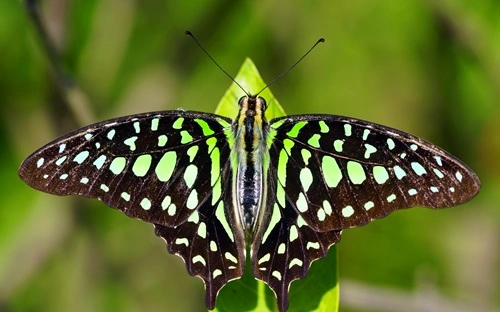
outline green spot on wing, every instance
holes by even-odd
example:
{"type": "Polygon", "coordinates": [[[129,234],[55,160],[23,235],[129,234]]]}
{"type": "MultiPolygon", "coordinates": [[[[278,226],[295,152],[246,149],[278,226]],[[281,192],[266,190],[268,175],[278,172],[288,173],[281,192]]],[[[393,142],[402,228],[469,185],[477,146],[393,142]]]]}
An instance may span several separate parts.
{"type": "Polygon", "coordinates": [[[276,122],[271,124],[271,128],[276,129],[278,129],[281,125],[282,127],[283,123],[287,120],[286,119],[282,119],[276,122]]]}
{"type": "Polygon", "coordinates": [[[117,157],[115,158],[114,158],[109,167],[110,170],[116,175],[120,174],[123,170],[125,167],[126,163],[126,159],[123,157],[117,157]]]}
{"type": "Polygon", "coordinates": [[[158,136],[158,146],[161,147],[165,146],[168,140],[168,137],[165,135],[162,135],[158,136]]]}
{"type": "Polygon", "coordinates": [[[144,177],[148,171],[151,165],[152,160],[152,156],[149,154],[145,154],[138,156],[132,167],[132,171],[136,176],[140,177],[144,177]]]}
{"type": "Polygon", "coordinates": [[[178,118],[174,123],[172,126],[174,129],[181,129],[182,127],[182,123],[183,125],[184,118],[180,117],[182,118],[178,118]]]}
{"type": "Polygon", "coordinates": [[[313,147],[318,148],[320,147],[319,140],[321,137],[322,136],[318,134],[314,134],[308,141],[308,144],[312,146],[313,147]]]}
{"type": "Polygon", "coordinates": [[[338,166],[337,162],[333,157],[329,156],[324,156],[322,160],[322,170],[326,185],[331,188],[336,187],[341,180],[342,178],[342,173],[339,166],[338,166]]]}
{"type": "Polygon", "coordinates": [[[360,184],[364,182],[366,178],[366,175],[362,166],[360,163],[353,161],[348,161],[347,165],[347,169],[348,175],[350,179],[353,184],[360,184]]]}
{"type": "Polygon", "coordinates": [[[185,130],[180,132],[181,136],[181,143],[184,144],[192,142],[193,138],[189,133],[189,132],[185,131],[185,130]]]}
{"type": "Polygon", "coordinates": [[[197,154],[199,147],[196,145],[194,145],[190,147],[187,151],[187,153],[190,158],[190,162],[194,162],[193,161],[197,154]]]}
{"type": "Polygon", "coordinates": [[[334,145],[335,151],[340,152],[344,151],[343,150],[343,145],[344,141],[340,140],[338,140],[338,139],[334,141],[334,145]]]}
{"type": "Polygon", "coordinates": [[[292,140],[288,139],[283,140],[284,148],[289,155],[291,154],[291,149],[295,144],[292,140]]]}
{"type": "Polygon", "coordinates": [[[157,176],[160,181],[165,182],[169,180],[175,168],[177,159],[177,153],[173,151],[169,151],[171,152],[166,152],[162,157],[158,163],[155,169],[155,172],[157,176]]]}
{"type": "Polygon", "coordinates": [[[220,172],[220,153],[219,148],[214,148],[211,154],[210,155],[212,168],[211,166],[211,185],[214,185],[218,178],[219,178],[220,172]]]}
{"type": "Polygon", "coordinates": [[[286,181],[287,173],[286,175],[287,168],[288,156],[285,150],[283,149],[282,149],[279,155],[278,166],[277,174],[279,182],[284,186],[286,185],[286,181]]]}
{"type": "Polygon", "coordinates": [[[263,236],[262,240],[264,244],[266,240],[271,232],[279,221],[281,217],[278,204],[275,203],[273,207],[273,208],[270,221],[266,230],[263,235],[263,236]]]}
{"type": "Polygon", "coordinates": [[[222,225],[226,233],[233,242],[234,242],[234,236],[231,230],[231,228],[229,224],[225,214],[223,202],[221,201],[217,207],[215,212],[216,214],[217,219],[222,225]]]}
{"type": "Polygon", "coordinates": [[[204,135],[207,136],[214,134],[214,131],[213,131],[205,120],[197,119],[194,120],[194,121],[199,124],[202,129],[204,135]]]}
{"type": "Polygon", "coordinates": [[[198,173],[198,169],[195,165],[191,164],[186,169],[184,175],[184,179],[188,188],[191,188],[193,185],[197,177],[198,173]]]}
{"type": "Polygon", "coordinates": [[[151,125],[151,129],[152,131],[156,131],[158,128],[159,123],[159,119],[158,118],[154,118],[153,120],[152,118],[151,125]]]}
{"type": "Polygon", "coordinates": [[[207,139],[206,143],[208,146],[208,152],[211,153],[215,146],[217,142],[217,139],[214,137],[210,137],[212,138],[207,139]]]}
{"type": "Polygon", "coordinates": [[[324,121],[320,120],[322,121],[319,121],[320,131],[323,133],[327,133],[329,132],[329,128],[324,121]]]}
{"type": "Polygon", "coordinates": [[[389,178],[389,175],[385,167],[381,166],[374,166],[373,169],[373,174],[375,179],[378,184],[382,184],[386,182],[389,178]]]}
{"type": "Polygon", "coordinates": [[[351,136],[352,132],[352,126],[349,124],[344,124],[345,137],[346,136],[351,136]]]}
{"type": "Polygon", "coordinates": [[[290,137],[295,138],[298,136],[300,129],[301,129],[308,123],[305,121],[299,121],[301,122],[297,122],[287,134],[290,137]]]}

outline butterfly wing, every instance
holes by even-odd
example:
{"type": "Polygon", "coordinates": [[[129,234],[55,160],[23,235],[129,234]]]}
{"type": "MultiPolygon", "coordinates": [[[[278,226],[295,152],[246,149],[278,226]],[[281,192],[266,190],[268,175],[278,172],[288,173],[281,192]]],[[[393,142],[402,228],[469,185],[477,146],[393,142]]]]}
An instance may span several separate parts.
{"type": "MultiPolygon", "coordinates": [[[[330,246],[339,241],[341,236],[341,230],[335,230],[323,232],[316,231],[308,225],[295,208],[295,204],[284,194],[285,190],[277,178],[276,162],[272,160],[268,173],[268,188],[266,208],[262,210],[263,215],[255,232],[252,247],[252,265],[254,277],[268,284],[277,297],[279,311],[286,311],[288,306],[289,286],[293,280],[305,277],[313,261],[326,256],[330,246]]],[[[276,146],[272,146],[275,152],[276,146]]],[[[272,151],[270,155],[276,155],[272,151]]]]}
{"type": "Polygon", "coordinates": [[[372,220],[384,217],[394,210],[417,206],[436,208],[447,207],[464,203],[476,195],[480,187],[479,179],[467,166],[443,150],[419,138],[391,128],[351,118],[328,115],[300,115],[275,119],[270,122],[269,156],[270,160],[267,204],[253,242],[252,266],[255,276],[269,284],[276,294],[281,312],[285,309],[288,301],[288,289],[291,281],[305,276],[311,262],[325,255],[329,247],[340,239],[340,231],[346,228],[364,225],[372,220]]]}
{"type": "Polygon", "coordinates": [[[245,257],[245,246],[244,233],[232,208],[232,173],[229,161],[230,148],[227,137],[231,134],[230,120],[217,115],[180,111],[165,111],[124,117],[95,124],[72,132],[50,143],[34,153],[23,162],[19,170],[20,178],[33,188],[49,193],[59,195],[80,195],[101,200],[109,206],[120,210],[130,217],[136,218],[155,224],[156,234],[167,240],[169,251],[182,257],[190,274],[201,277],[205,282],[207,294],[207,305],[213,308],[218,290],[228,281],[240,277],[243,273],[245,257]]]}

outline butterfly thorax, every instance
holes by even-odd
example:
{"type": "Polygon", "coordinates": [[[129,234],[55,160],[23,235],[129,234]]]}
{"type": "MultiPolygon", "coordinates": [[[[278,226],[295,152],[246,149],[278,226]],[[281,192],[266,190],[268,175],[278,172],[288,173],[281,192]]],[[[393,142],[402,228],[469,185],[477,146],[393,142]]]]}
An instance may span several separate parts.
{"type": "Polygon", "coordinates": [[[265,190],[265,184],[263,165],[263,160],[267,152],[266,142],[267,132],[267,121],[264,115],[267,104],[263,98],[256,96],[244,96],[239,101],[240,110],[238,115],[233,124],[235,139],[234,147],[231,153],[235,170],[234,171],[235,176],[234,183],[235,205],[238,209],[242,222],[245,226],[247,233],[251,232],[260,208],[263,202],[263,190],[265,190]]]}

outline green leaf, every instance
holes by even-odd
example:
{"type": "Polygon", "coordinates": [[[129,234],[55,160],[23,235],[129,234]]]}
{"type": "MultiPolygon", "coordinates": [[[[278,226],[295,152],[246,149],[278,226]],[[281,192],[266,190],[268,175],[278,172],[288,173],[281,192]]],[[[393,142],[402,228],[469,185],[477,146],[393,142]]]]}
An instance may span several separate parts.
{"type": "MultiPolygon", "coordinates": [[[[263,89],[266,85],[254,64],[250,58],[246,58],[239,71],[235,79],[242,88],[250,94],[254,94],[263,89]]],[[[234,83],[232,83],[218,104],[215,113],[221,115],[231,118],[235,118],[237,116],[239,108],[237,104],[239,99],[246,94],[239,86],[234,83]]],[[[283,109],[271,92],[269,88],[267,88],[259,95],[264,98],[265,98],[268,104],[268,107],[266,111],[266,116],[268,120],[287,115],[283,109]]]]}
{"type": "MultiPolygon", "coordinates": [[[[339,299],[337,251],[335,245],[330,250],[328,256],[313,263],[306,278],[292,282],[290,289],[290,302],[288,311],[337,311],[339,299]]],[[[263,282],[255,280],[253,276],[249,256],[247,259],[245,273],[242,278],[229,283],[220,291],[215,311],[223,312],[242,311],[277,311],[277,303],[273,292],[263,282]]],[[[266,86],[253,62],[248,57],[241,67],[235,79],[248,93],[258,92],[266,86]]],[[[236,116],[239,108],[237,104],[240,97],[246,94],[233,82],[217,106],[215,113],[232,118],[236,116]]],[[[268,103],[266,114],[267,120],[286,115],[282,107],[274,97],[268,87],[260,94],[268,103]]],[[[247,250],[247,255],[251,254],[247,250]]]]}

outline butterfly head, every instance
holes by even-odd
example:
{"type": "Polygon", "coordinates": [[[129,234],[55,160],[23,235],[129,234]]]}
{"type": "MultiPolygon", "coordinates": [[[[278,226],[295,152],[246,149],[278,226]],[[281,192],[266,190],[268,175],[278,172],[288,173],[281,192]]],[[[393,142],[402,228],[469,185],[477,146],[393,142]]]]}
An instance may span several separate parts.
{"type": "Polygon", "coordinates": [[[245,115],[251,117],[257,115],[263,115],[263,114],[267,108],[267,104],[266,100],[262,97],[253,95],[245,95],[239,99],[238,104],[240,108],[240,115],[245,115]]]}

